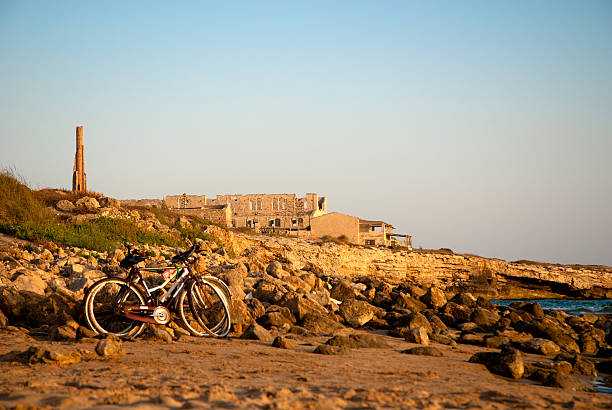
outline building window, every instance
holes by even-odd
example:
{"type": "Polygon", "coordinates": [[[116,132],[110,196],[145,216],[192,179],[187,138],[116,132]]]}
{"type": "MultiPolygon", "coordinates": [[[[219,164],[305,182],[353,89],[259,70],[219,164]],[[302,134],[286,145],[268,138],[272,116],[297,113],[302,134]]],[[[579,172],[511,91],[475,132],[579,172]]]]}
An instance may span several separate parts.
{"type": "Polygon", "coordinates": [[[297,225],[297,220],[294,218],[292,218],[292,227],[296,227],[297,225]]]}
{"type": "Polygon", "coordinates": [[[375,244],[375,240],[365,240],[365,245],[367,245],[374,246],[375,244]]]}
{"type": "Polygon", "coordinates": [[[304,209],[307,210],[308,208],[308,203],[306,199],[304,202],[304,209]]]}
{"type": "Polygon", "coordinates": [[[303,218],[299,218],[298,220],[298,224],[300,227],[303,226],[303,218]]]}
{"type": "Polygon", "coordinates": [[[250,228],[251,226],[252,228],[252,222],[250,219],[246,221],[246,226],[250,228]]]}
{"type": "Polygon", "coordinates": [[[249,209],[252,210],[253,210],[253,201],[249,200],[249,209]]]}
{"type": "Polygon", "coordinates": [[[275,218],[275,225],[276,227],[280,227],[281,225],[281,221],[278,217],[276,220],[275,218]]]}
{"type": "Polygon", "coordinates": [[[259,198],[257,200],[257,208],[258,210],[262,210],[263,208],[262,204],[262,200],[263,199],[259,198]]]}
{"type": "Polygon", "coordinates": [[[274,219],[270,219],[268,223],[269,227],[273,227],[274,225],[274,219]]]}
{"type": "Polygon", "coordinates": [[[232,228],[236,228],[236,222],[234,221],[232,221],[232,228]]]}
{"type": "Polygon", "coordinates": [[[282,209],[285,210],[286,208],[286,199],[283,199],[282,204],[282,209]]]}

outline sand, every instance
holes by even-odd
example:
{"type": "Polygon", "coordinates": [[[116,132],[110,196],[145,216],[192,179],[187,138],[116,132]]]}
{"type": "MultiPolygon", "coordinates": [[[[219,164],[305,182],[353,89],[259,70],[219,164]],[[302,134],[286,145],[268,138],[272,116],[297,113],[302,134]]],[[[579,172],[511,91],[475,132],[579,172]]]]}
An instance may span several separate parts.
{"type": "MultiPolygon", "coordinates": [[[[262,342],[229,338],[219,339],[185,337],[173,343],[140,340],[124,342],[125,355],[114,359],[97,358],[63,366],[44,364],[27,365],[15,362],[0,361],[0,408],[86,408],[107,409],[125,406],[138,409],[179,408],[412,408],[434,409],[446,407],[461,408],[612,408],[612,396],[606,394],[569,391],[544,386],[524,380],[516,381],[491,374],[481,365],[466,362],[474,352],[488,349],[460,344],[457,348],[433,344],[444,353],[444,357],[428,357],[403,354],[402,350],[415,346],[400,339],[384,336],[391,348],[354,349],[343,355],[331,356],[312,354],[313,349],[326,337],[295,337],[293,349],[279,349],[262,342]]],[[[0,330],[0,355],[15,350],[25,350],[32,345],[59,351],[95,350],[95,343],[52,342],[35,339],[21,332],[0,330]]],[[[542,360],[541,356],[528,355],[528,360],[542,360]]]]}

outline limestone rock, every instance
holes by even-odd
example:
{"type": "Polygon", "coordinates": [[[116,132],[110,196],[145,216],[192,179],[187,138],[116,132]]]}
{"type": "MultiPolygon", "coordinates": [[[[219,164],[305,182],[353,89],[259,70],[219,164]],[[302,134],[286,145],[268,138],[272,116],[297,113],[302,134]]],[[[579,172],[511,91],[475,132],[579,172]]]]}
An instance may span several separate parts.
{"type": "Polygon", "coordinates": [[[411,329],[406,336],[405,340],[409,342],[418,344],[429,345],[429,339],[426,328],[422,326],[415,328],[411,329]]]}
{"type": "Polygon", "coordinates": [[[351,282],[347,280],[342,280],[332,287],[330,294],[331,297],[342,302],[345,302],[352,299],[355,299],[356,294],[355,289],[351,286],[351,282]]]}
{"type": "Polygon", "coordinates": [[[71,202],[67,200],[59,200],[55,205],[56,209],[60,211],[67,212],[71,212],[75,209],[75,205],[71,202]]]}
{"type": "Polygon", "coordinates": [[[99,208],[100,208],[100,204],[99,203],[95,198],[86,196],[79,199],[75,202],[75,204],[77,208],[81,208],[90,211],[94,211],[99,208]]]}
{"type": "Polygon", "coordinates": [[[494,352],[479,352],[473,355],[468,362],[484,364],[490,372],[517,379],[520,379],[524,373],[524,367],[523,356],[521,352],[509,346],[504,346],[500,353],[494,352]]]}
{"type": "Polygon", "coordinates": [[[47,285],[43,279],[36,272],[30,271],[25,271],[13,280],[13,285],[19,290],[35,293],[44,296],[47,285]]]}
{"type": "Polygon", "coordinates": [[[327,355],[338,355],[346,353],[349,349],[345,347],[335,346],[325,344],[321,344],[314,349],[313,353],[327,355]]]}
{"type": "Polygon", "coordinates": [[[242,339],[260,340],[267,343],[271,343],[273,341],[273,337],[270,332],[261,326],[256,323],[252,323],[244,332],[241,336],[242,339]]]}
{"type": "Polygon", "coordinates": [[[318,334],[328,334],[336,330],[344,328],[341,324],[334,320],[328,315],[315,312],[304,315],[302,319],[302,327],[313,333],[318,334]]]}
{"type": "Polygon", "coordinates": [[[9,323],[8,319],[0,309],[0,328],[4,328],[9,325],[9,323]]]}
{"type": "Polygon", "coordinates": [[[284,337],[280,336],[279,336],[274,339],[272,346],[275,347],[285,349],[291,349],[295,346],[294,345],[290,340],[284,337]]]}
{"type": "Polygon", "coordinates": [[[100,356],[105,357],[112,357],[124,355],[124,351],[122,347],[121,342],[119,339],[113,336],[107,336],[107,338],[100,340],[97,344],[95,348],[96,353],[100,356]]]}
{"type": "Polygon", "coordinates": [[[538,338],[534,338],[524,342],[520,344],[520,348],[522,351],[549,356],[554,356],[560,352],[560,347],[552,341],[546,339],[538,338]]]}
{"type": "Polygon", "coordinates": [[[362,326],[371,320],[374,316],[374,311],[371,305],[364,301],[352,299],[349,299],[340,305],[340,314],[348,325],[354,327],[358,327],[362,326]]]}
{"type": "Polygon", "coordinates": [[[279,261],[273,260],[274,261],[270,261],[266,269],[266,272],[270,275],[276,278],[281,279],[289,275],[288,273],[283,270],[283,266],[282,265],[279,261]]]}
{"type": "Polygon", "coordinates": [[[388,343],[381,337],[377,335],[367,334],[352,334],[348,336],[339,335],[333,337],[325,342],[328,345],[349,348],[385,348],[389,347],[388,343]]]}
{"type": "Polygon", "coordinates": [[[431,356],[436,357],[443,357],[443,353],[438,349],[436,347],[430,346],[419,346],[413,348],[402,351],[402,353],[417,355],[431,356]]]}
{"type": "Polygon", "coordinates": [[[479,307],[478,307],[472,312],[471,319],[474,323],[480,326],[484,326],[489,327],[494,325],[500,318],[497,312],[479,307]]]}
{"type": "Polygon", "coordinates": [[[555,387],[560,388],[565,390],[582,391],[591,391],[594,389],[587,384],[576,377],[558,372],[552,372],[543,382],[543,386],[555,387]]]}
{"type": "Polygon", "coordinates": [[[447,298],[443,291],[438,288],[434,287],[430,287],[426,292],[420,299],[429,307],[433,309],[437,309],[443,306],[447,303],[447,298]]]}

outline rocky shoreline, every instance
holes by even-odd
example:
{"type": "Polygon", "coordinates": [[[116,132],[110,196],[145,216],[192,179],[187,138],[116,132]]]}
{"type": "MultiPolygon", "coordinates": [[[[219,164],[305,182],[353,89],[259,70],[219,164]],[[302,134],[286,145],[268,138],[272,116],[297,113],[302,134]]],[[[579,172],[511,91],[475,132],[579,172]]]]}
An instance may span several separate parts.
{"type": "MultiPolygon", "coordinates": [[[[393,366],[389,378],[399,384],[399,375],[428,378],[429,362],[448,370],[448,380],[462,379],[456,390],[464,393],[473,387],[482,406],[512,407],[512,399],[497,403],[498,396],[479,390],[484,372],[489,373],[488,386],[507,398],[519,385],[529,384],[527,404],[540,403],[543,408],[578,402],[590,403],[589,407],[604,407],[610,396],[594,393],[594,380],[612,385],[612,317],[587,314],[572,316],[563,312],[543,309],[538,303],[513,303],[506,307],[492,304],[489,299],[551,297],[609,297],[612,286],[611,267],[546,265],[529,262],[510,262],[442,251],[414,251],[355,246],[235,233],[210,225],[204,231],[212,240],[200,242],[206,254],[198,257],[194,268],[222,278],[232,290],[232,332],[229,338],[216,341],[195,338],[173,321],[167,326],[152,326],[136,341],[129,342],[98,336],[85,326],[81,305],[88,288],[98,279],[124,273],[117,263],[125,256],[122,248],[107,252],[59,246],[52,243],[35,244],[0,235],[0,333],[4,334],[0,348],[0,362],[6,382],[0,392],[0,406],[86,407],[69,401],[54,402],[47,396],[34,395],[40,374],[56,374],[52,367],[69,367],[86,378],[91,376],[83,369],[96,369],[107,377],[116,377],[111,363],[119,363],[127,370],[133,357],[154,356],[158,346],[182,346],[176,358],[184,369],[190,369],[191,353],[211,344],[240,363],[249,360],[244,351],[269,356],[259,377],[278,384],[277,373],[286,376],[288,354],[302,368],[322,361],[334,364],[325,371],[342,373],[345,360],[366,378],[369,363],[391,357],[404,366],[420,368],[414,373],[393,366]],[[30,391],[30,398],[19,400],[19,391],[30,391]]],[[[415,401],[414,395],[425,394],[410,387],[391,392],[375,382],[369,397],[340,388],[332,392],[336,400],[328,403],[319,393],[331,375],[324,372],[310,379],[311,390],[302,397],[297,382],[283,384],[304,407],[353,407],[353,399],[363,406],[383,406],[388,396],[392,407],[426,406],[446,400],[436,394],[436,375],[426,385],[428,401],[415,401]]],[[[106,209],[87,199],[80,199],[92,209],[74,217],[86,220],[98,217],[131,218],[146,230],[173,231],[146,211],[124,210],[111,201],[106,209]]],[[[138,397],[144,407],[172,408],[190,406],[188,396],[153,397],[148,386],[138,397]]],[[[225,368],[234,390],[220,395],[235,398],[228,401],[230,407],[251,407],[236,398],[245,399],[245,386],[258,390],[240,374],[225,368]]],[[[171,257],[178,250],[166,247],[143,245],[153,263],[171,257]]],[[[211,389],[199,386],[195,407],[216,407],[211,389]]],[[[280,406],[275,389],[271,400],[245,401],[259,407],[280,406]]],[[[115,400],[97,393],[91,407],[115,400]]],[[[159,371],[157,365],[145,365],[140,371],[150,375],[159,371]]],[[[448,406],[469,403],[455,398],[448,406]]],[[[72,212],[62,202],[64,217],[72,212]]],[[[127,382],[124,394],[135,389],[127,382]]],[[[351,384],[351,374],[345,374],[345,382],[351,384]]],[[[172,382],[159,381],[167,389],[172,382]]],[[[162,348],[170,356],[172,348],[162,348]]]]}
{"type": "MultiPolygon", "coordinates": [[[[514,303],[507,307],[492,305],[486,297],[414,280],[385,280],[379,275],[339,275],[346,262],[336,262],[335,269],[318,263],[329,253],[344,255],[335,244],[288,243],[288,239],[240,237],[211,225],[209,233],[218,238],[217,242],[202,242],[208,254],[199,258],[195,266],[200,271],[215,274],[227,282],[234,297],[231,308],[233,331],[230,337],[287,350],[299,349],[297,342],[307,342],[310,354],[317,356],[345,356],[364,349],[397,352],[424,359],[442,357],[466,345],[472,353],[464,359],[466,366],[483,366],[493,374],[509,380],[523,380],[576,393],[593,391],[592,381],[597,377],[612,385],[612,317],[591,315],[571,316],[559,311],[543,310],[538,303],[514,303]],[[320,247],[316,258],[312,256],[316,247],[320,247]]],[[[97,336],[84,326],[81,302],[88,287],[98,278],[121,273],[117,263],[124,256],[121,249],[106,253],[49,245],[45,247],[3,237],[0,243],[0,325],[4,332],[21,335],[32,342],[31,346],[5,346],[0,360],[4,363],[32,366],[56,365],[71,366],[81,362],[97,361],[122,355],[121,341],[97,336]],[[72,349],[65,353],[45,347],[45,343],[71,345],[92,344],[92,350],[72,349]]],[[[150,327],[143,339],[149,343],[176,343],[192,339],[184,329],[172,322],[168,327],[150,327]]],[[[146,246],[154,261],[166,258],[176,251],[170,248],[146,246]]],[[[196,343],[208,343],[205,339],[196,339],[196,343]]]]}

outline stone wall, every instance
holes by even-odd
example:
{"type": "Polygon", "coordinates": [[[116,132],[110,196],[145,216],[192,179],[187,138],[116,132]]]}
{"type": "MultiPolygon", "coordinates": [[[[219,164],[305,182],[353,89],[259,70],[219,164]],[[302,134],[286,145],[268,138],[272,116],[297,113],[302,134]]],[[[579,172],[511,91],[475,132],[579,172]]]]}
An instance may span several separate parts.
{"type": "Polygon", "coordinates": [[[206,221],[209,221],[220,225],[226,227],[230,227],[232,221],[231,208],[227,206],[209,206],[199,209],[179,209],[173,210],[178,214],[194,216],[198,217],[206,221]]]}

